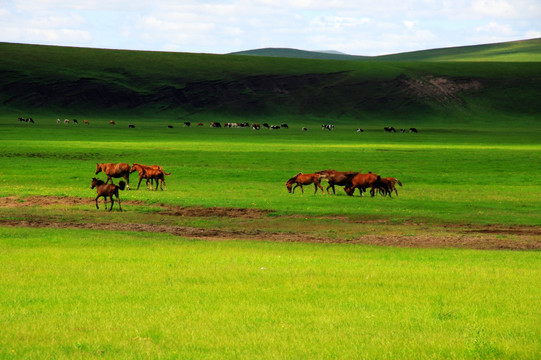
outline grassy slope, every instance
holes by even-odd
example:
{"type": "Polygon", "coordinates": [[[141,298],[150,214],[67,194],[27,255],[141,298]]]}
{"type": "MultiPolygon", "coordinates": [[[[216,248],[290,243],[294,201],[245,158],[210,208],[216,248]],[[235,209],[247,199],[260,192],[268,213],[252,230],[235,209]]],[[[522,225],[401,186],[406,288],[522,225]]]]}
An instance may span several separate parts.
{"type": "Polygon", "coordinates": [[[537,62],[541,61],[541,38],[535,39],[500,43],[457,47],[427,50],[381,56],[376,59],[388,61],[468,61],[491,62],[537,62]]]}
{"type": "Polygon", "coordinates": [[[64,112],[75,114],[141,114],[176,118],[199,114],[226,114],[233,116],[289,115],[339,119],[417,117],[468,119],[510,114],[521,114],[533,117],[541,111],[538,95],[541,91],[541,62],[533,63],[366,62],[294,59],[220,55],[122,51],[5,44],[0,44],[2,55],[0,59],[0,105],[5,113],[54,115],[64,112]],[[481,90],[461,92],[442,100],[441,96],[417,96],[404,85],[404,81],[420,80],[432,91],[438,91],[425,80],[430,77],[445,77],[455,81],[479,81],[482,85],[481,90]]]}
{"type": "Polygon", "coordinates": [[[534,39],[499,43],[467,46],[463,46],[406,52],[395,54],[375,56],[358,56],[342,54],[323,53],[319,52],[282,48],[269,48],[250,50],[232,53],[233,54],[256,56],[266,56],[292,58],[328,59],[341,60],[382,61],[475,61],[492,62],[496,61],[501,62],[524,62],[541,61],[541,39],[534,39]]]}

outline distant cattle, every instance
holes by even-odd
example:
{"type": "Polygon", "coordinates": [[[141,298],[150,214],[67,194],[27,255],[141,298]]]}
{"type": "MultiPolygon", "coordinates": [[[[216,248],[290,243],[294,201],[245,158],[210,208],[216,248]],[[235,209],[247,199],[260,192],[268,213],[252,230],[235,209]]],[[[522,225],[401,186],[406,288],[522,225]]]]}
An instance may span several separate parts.
{"type": "Polygon", "coordinates": [[[87,120],[83,120],[83,124],[88,125],[89,125],[89,121],[87,120]]]}
{"type": "Polygon", "coordinates": [[[401,133],[405,133],[406,131],[406,129],[402,129],[404,128],[400,129],[400,131],[401,133]]]}
{"type": "Polygon", "coordinates": [[[168,125],[168,128],[173,128],[173,126],[172,125],[168,125]]]}
{"type": "Polygon", "coordinates": [[[69,124],[70,122],[70,120],[69,119],[65,119],[64,122],[64,124],[69,124]]]}
{"type": "Polygon", "coordinates": [[[410,128],[409,131],[411,133],[418,133],[418,130],[415,128],[410,128]]]}
{"type": "Polygon", "coordinates": [[[58,118],[57,117],[56,123],[59,124],[61,123],[61,120],[58,118]]]}
{"type": "Polygon", "coordinates": [[[322,124],[322,130],[328,130],[330,131],[334,129],[334,125],[332,124],[322,124]]]}
{"type": "Polygon", "coordinates": [[[262,126],[266,128],[270,128],[269,124],[267,123],[263,123],[262,126]]]}
{"type": "Polygon", "coordinates": [[[73,122],[74,124],[78,124],[78,120],[77,119],[73,119],[73,122]]]}
{"type": "Polygon", "coordinates": [[[252,129],[255,130],[260,130],[260,125],[258,124],[254,124],[256,123],[252,124],[252,129]]]}
{"type": "Polygon", "coordinates": [[[384,127],[384,132],[395,133],[396,131],[397,130],[393,127],[384,127]]]}
{"type": "Polygon", "coordinates": [[[307,131],[308,130],[305,126],[304,128],[303,126],[302,131],[307,131]]]}
{"type": "Polygon", "coordinates": [[[284,128],[288,128],[288,124],[284,123],[280,125],[282,126],[280,127],[284,128]]]}
{"type": "Polygon", "coordinates": [[[191,125],[191,123],[186,121],[185,123],[184,121],[184,126],[186,127],[190,127],[191,125]]]}
{"type": "Polygon", "coordinates": [[[131,124],[129,124],[128,127],[131,128],[135,128],[135,125],[131,124]]]}
{"type": "Polygon", "coordinates": [[[278,125],[271,125],[270,128],[276,130],[276,129],[280,129],[280,126],[278,125]]]}
{"type": "Polygon", "coordinates": [[[211,122],[210,125],[210,127],[215,128],[220,128],[222,127],[220,122],[211,122]]]}
{"type": "Polygon", "coordinates": [[[110,123],[108,124],[112,125],[116,125],[115,121],[112,120],[108,122],[110,123]]]}
{"type": "Polygon", "coordinates": [[[364,132],[364,129],[358,128],[357,127],[356,132],[364,132]]]}
{"type": "Polygon", "coordinates": [[[34,122],[33,118],[25,118],[19,117],[18,120],[19,122],[23,122],[30,123],[34,124],[34,122]]]}
{"type": "Polygon", "coordinates": [[[200,122],[196,125],[199,126],[204,126],[204,124],[200,122]]]}

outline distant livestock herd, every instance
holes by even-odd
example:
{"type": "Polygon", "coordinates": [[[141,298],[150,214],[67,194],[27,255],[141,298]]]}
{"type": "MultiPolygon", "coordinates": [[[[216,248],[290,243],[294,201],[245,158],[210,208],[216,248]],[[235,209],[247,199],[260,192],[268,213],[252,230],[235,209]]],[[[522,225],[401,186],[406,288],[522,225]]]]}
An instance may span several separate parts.
{"type": "MultiPolygon", "coordinates": [[[[274,130],[283,129],[289,129],[288,123],[283,123],[279,125],[265,123],[261,124],[244,122],[240,123],[225,123],[223,127],[220,122],[210,122],[210,128],[251,128],[254,130],[260,130],[261,128],[265,128],[274,130]]],[[[412,133],[418,133],[417,129],[412,127],[408,129],[402,128],[398,129],[398,130],[391,126],[387,126],[383,128],[385,133],[394,133],[399,132],[403,133],[407,132],[412,133]]],[[[73,124],[78,125],[79,121],[76,119],[67,119],[61,120],[59,117],[56,121],[57,124],[73,124]]],[[[335,129],[335,124],[322,124],[321,129],[325,131],[331,131],[335,129]]],[[[35,124],[34,120],[30,116],[29,118],[19,117],[17,121],[35,124]]],[[[182,124],[186,127],[191,127],[193,123],[186,121],[182,124]]],[[[85,125],[90,125],[90,121],[85,119],[81,121],[85,125]]],[[[115,126],[116,122],[113,120],[109,120],[108,124],[115,126]]],[[[361,128],[356,128],[355,132],[364,132],[365,130],[361,128]]],[[[135,124],[128,124],[128,128],[135,128],[135,124]]],[[[204,126],[204,123],[199,122],[196,125],[200,127],[204,126]]],[[[302,127],[301,131],[308,131],[308,127],[302,127]]],[[[173,125],[166,126],[171,129],[173,125]]]]}

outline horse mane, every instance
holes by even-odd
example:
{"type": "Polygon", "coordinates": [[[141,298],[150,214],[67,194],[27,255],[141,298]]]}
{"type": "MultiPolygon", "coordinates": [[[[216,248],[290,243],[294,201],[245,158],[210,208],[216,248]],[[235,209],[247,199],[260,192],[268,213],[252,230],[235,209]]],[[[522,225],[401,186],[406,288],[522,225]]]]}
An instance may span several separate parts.
{"type": "Polygon", "coordinates": [[[302,172],[299,173],[288,180],[287,183],[294,182],[298,176],[302,174],[302,172]]]}

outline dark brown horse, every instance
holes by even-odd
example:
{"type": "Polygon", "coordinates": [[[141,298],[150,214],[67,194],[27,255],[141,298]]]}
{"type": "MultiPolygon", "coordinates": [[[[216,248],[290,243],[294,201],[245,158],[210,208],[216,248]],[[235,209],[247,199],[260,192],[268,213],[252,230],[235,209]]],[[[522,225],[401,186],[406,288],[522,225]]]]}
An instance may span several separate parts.
{"type": "Polygon", "coordinates": [[[129,183],[130,165],[125,163],[97,163],[95,175],[103,171],[107,175],[107,179],[105,183],[108,183],[110,179],[113,184],[112,178],[121,178],[121,177],[125,179],[127,184],[127,189],[130,190],[129,183]]]}
{"type": "MultiPolygon", "coordinates": [[[[130,174],[136,170],[139,174],[139,180],[137,190],[139,189],[142,178],[147,179],[146,185],[149,189],[149,181],[153,183],[154,180],[161,182],[160,185],[162,191],[165,184],[164,174],[168,176],[172,173],[167,173],[163,171],[163,167],[158,165],[152,165],[150,166],[139,164],[134,163],[131,168],[130,174]]],[[[156,183],[156,191],[157,189],[158,183],[156,183]]]]}
{"type": "Polygon", "coordinates": [[[314,184],[315,190],[314,194],[316,194],[319,187],[324,194],[324,190],[320,184],[320,180],[321,176],[317,173],[307,174],[300,173],[289,179],[286,183],[286,186],[289,192],[289,193],[293,193],[296,188],[300,186],[302,193],[304,193],[303,186],[304,185],[314,184]],[[293,183],[295,185],[293,188],[293,183]]]}
{"type": "Polygon", "coordinates": [[[384,192],[383,193],[384,196],[388,194],[391,198],[392,196],[393,189],[396,195],[398,197],[398,193],[396,188],[395,185],[397,182],[402,187],[402,183],[398,179],[391,177],[389,177],[385,178],[381,178],[381,182],[383,186],[380,187],[380,192],[384,192]]]}
{"type": "Polygon", "coordinates": [[[382,178],[380,176],[370,172],[366,174],[359,173],[352,177],[346,186],[345,190],[348,195],[353,196],[356,188],[360,189],[361,197],[364,196],[363,192],[368,188],[370,188],[371,197],[375,195],[375,190],[382,186],[380,179],[382,178]]]}
{"type": "Polygon", "coordinates": [[[322,171],[316,172],[321,175],[321,179],[328,181],[327,193],[330,194],[329,189],[331,187],[335,196],[335,185],[346,186],[353,176],[354,176],[359,172],[341,172],[333,170],[324,170],[322,171]]]}
{"type": "Polygon", "coordinates": [[[98,197],[104,197],[105,204],[105,208],[107,211],[107,197],[109,197],[111,202],[111,206],[109,210],[110,211],[112,210],[114,203],[113,195],[115,195],[118,201],[120,211],[122,211],[121,205],[119,197],[119,189],[124,191],[126,184],[124,181],[120,181],[118,186],[113,184],[107,184],[101,180],[94,178],[93,177],[91,185],[91,189],[97,188],[97,196],[95,200],[97,209],[99,209],[98,202],[98,197]]]}

